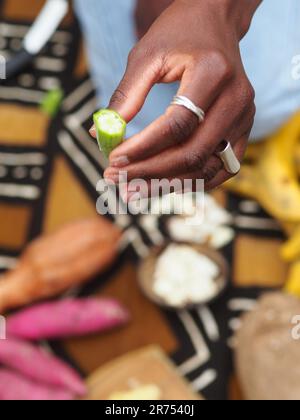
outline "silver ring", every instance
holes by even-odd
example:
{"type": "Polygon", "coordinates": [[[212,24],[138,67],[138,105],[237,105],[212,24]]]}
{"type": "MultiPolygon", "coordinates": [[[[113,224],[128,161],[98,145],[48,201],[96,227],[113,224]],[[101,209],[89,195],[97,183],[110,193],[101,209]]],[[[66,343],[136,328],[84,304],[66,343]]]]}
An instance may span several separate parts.
{"type": "Polygon", "coordinates": [[[173,102],[172,100],[171,105],[175,105],[182,106],[186,108],[195,114],[199,119],[200,124],[203,123],[203,122],[205,118],[205,112],[200,108],[194,104],[191,100],[184,96],[176,96],[173,98],[173,102]]]}
{"type": "Polygon", "coordinates": [[[225,168],[225,170],[229,173],[233,175],[235,175],[239,173],[241,168],[241,164],[237,158],[230,143],[228,141],[224,141],[225,145],[225,147],[223,151],[217,153],[220,158],[224,164],[225,168]]]}

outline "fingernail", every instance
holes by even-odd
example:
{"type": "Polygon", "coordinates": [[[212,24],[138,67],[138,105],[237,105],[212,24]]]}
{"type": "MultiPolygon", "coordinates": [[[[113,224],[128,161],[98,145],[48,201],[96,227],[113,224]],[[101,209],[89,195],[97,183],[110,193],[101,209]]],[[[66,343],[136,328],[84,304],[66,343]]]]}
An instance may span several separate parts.
{"type": "Polygon", "coordinates": [[[96,135],[96,128],[94,124],[89,131],[90,135],[93,137],[97,136],[96,135]]]}
{"type": "Polygon", "coordinates": [[[119,174],[117,173],[105,173],[104,176],[105,181],[108,183],[114,182],[112,183],[117,184],[118,184],[120,180],[119,178],[119,174]]]}
{"type": "Polygon", "coordinates": [[[125,156],[122,156],[111,160],[110,164],[111,164],[112,167],[116,167],[119,168],[124,167],[129,165],[130,163],[129,159],[125,156]]]}

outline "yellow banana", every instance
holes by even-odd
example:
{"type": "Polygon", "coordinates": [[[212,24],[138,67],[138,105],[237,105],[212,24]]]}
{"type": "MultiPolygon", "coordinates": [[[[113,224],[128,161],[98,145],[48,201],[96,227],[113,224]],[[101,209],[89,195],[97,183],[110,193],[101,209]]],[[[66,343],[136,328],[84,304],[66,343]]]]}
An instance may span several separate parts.
{"type": "Polygon", "coordinates": [[[253,165],[246,165],[244,164],[241,170],[238,175],[237,175],[226,183],[225,185],[229,190],[233,192],[250,198],[257,199],[257,192],[255,188],[256,171],[256,167],[253,165]]]}
{"type": "Polygon", "coordinates": [[[300,260],[298,260],[292,265],[289,278],[285,287],[285,291],[296,296],[300,298],[300,260]]]}
{"type": "Polygon", "coordinates": [[[253,148],[257,148],[256,156],[252,164],[243,166],[239,175],[226,184],[230,190],[255,199],[273,216],[281,222],[300,223],[300,189],[295,162],[295,149],[299,142],[300,130],[300,111],[290,120],[288,124],[264,142],[257,145],[251,146],[252,150],[249,155],[254,156],[253,148]]]}
{"type": "Polygon", "coordinates": [[[296,229],[289,239],[283,246],[281,250],[281,255],[284,260],[288,262],[292,262],[299,258],[300,260],[300,226],[296,228],[296,229]]]}
{"type": "Polygon", "coordinates": [[[264,146],[264,142],[258,142],[256,143],[250,143],[250,145],[248,147],[245,158],[245,162],[250,164],[258,160],[260,156],[261,150],[262,150],[264,146]]]}
{"type": "Polygon", "coordinates": [[[300,176],[300,139],[299,137],[299,142],[297,146],[296,147],[295,152],[296,168],[298,175],[299,178],[300,176]]]}
{"type": "Polygon", "coordinates": [[[283,230],[287,236],[288,237],[290,237],[294,235],[300,226],[298,223],[287,222],[279,221],[279,223],[281,226],[283,230]]]}

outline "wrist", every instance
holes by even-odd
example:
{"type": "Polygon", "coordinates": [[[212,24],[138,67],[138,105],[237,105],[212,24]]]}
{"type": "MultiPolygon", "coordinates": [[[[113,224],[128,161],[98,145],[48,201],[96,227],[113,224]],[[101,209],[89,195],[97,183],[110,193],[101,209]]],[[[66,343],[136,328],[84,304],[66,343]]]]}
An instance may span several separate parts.
{"type": "Polygon", "coordinates": [[[201,10],[206,10],[210,14],[212,19],[217,19],[218,15],[223,22],[229,23],[232,28],[236,33],[239,40],[243,38],[249,30],[253,16],[263,0],[192,0],[175,0],[175,2],[183,3],[188,7],[193,7],[201,10]]]}
{"type": "Polygon", "coordinates": [[[245,36],[249,29],[253,18],[256,11],[262,2],[264,0],[207,0],[216,7],[220,8],[226,16],[227,20],[233,24],[236,29],[239,39],[241,39],[245,36]]]}

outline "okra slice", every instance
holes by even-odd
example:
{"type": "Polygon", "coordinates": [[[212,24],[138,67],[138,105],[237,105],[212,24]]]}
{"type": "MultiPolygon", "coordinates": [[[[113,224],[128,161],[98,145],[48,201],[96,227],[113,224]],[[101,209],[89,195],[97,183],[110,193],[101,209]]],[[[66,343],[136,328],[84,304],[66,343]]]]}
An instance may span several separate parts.
{"type": "Polygon", "coordinates": [[[97,136],[97,140],[101,151],[108,157],[112,151],[124,141],[126,133],[126,123],[117,112],[107,109],[103,109],[94,114],[93,118],[96,129],[97,136]]]}

